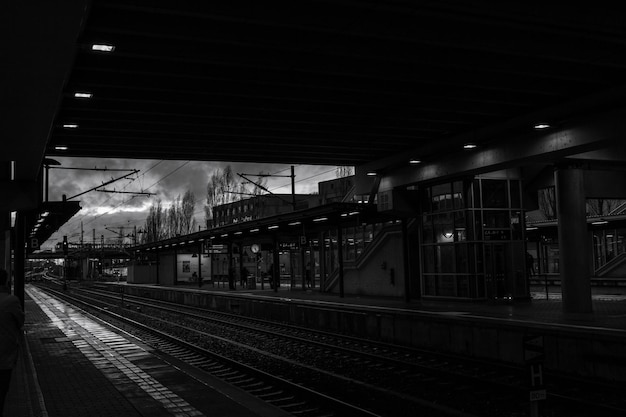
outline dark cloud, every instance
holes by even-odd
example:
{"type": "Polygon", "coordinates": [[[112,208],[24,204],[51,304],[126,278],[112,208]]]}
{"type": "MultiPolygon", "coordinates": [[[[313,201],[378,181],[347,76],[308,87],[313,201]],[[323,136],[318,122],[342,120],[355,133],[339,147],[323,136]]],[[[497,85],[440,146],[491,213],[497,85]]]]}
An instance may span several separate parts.
{"type": "MultiPolygon", "coordinates": [[[[54,158],[61,163],[60,167],[109,169],[105,171],[87,170],[50,169],[49,190],[49,199],[53,201],[61,200],[63,195],[69,198],[129,173],[131,171],[113,171],[119,169],[140,171],[126,178],[101,187],[118,193],[91,191],[74,198],[81,202],[82,210],[47,241],[43,248],[51,247],[65,235],[72,241],[78,242],[82,233],[84,241],[90,242],[95,234],[98,241],[103,234],[106,240],[116,238],[118,234],[107,229],[129,228],[141,227],[145,221],[149,207],[159,199],[165,207],[189,190],[194,193],[196,200],[196,219],[200,224],[204,224],[204,206],[207,181],[213,173],[230,165],[234,173],[250,174],[267,173],[274,175],[290,175],[290,165],[189,161],[169,161],[72,158],[54,158]],[[150,196],[140,195],[141,192],[155,194],[150,196]]],[[[296,193],[310,194],[317,192],[317,182],[335,178],[337,168],[326,166],[308,166],[300,165],[295,167],[296,193]]],[[[291,193],[291,180],[287,177],[269,177],[267,182],[269,190],[279,193],[291,193]]]]}

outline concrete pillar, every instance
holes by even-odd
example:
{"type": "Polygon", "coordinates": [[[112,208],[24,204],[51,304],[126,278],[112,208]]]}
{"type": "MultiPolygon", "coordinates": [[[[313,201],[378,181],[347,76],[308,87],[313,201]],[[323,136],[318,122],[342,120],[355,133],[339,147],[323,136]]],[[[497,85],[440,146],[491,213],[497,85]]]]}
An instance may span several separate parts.
{"type": "Polygon", "coordinates": [[[570,165],[557,166],[555,173],[555,191],[557,203],[558,230],[559,242],[559,266],[562,288],[563,311],[567,313],[588,313],[592,312],[590,276],[590,259],[586,215],[586,202],[585,197],[583,171],[580,166],[570,165]]]}
{"type": "MultiPolygon", "coordinates": [[[[0,209],[0,268],[5,269],[11,277],[11,254],[10,250],[11,246],[11,215],[9,209],[5,210],[0,209]]],[[[0,161],[0,183],[5,181],[8,182],[11,178],[11,165],[10,161],[0,161]]],[[[6,191],[3,187],[0,191],[6,196],[6,191]]]]}

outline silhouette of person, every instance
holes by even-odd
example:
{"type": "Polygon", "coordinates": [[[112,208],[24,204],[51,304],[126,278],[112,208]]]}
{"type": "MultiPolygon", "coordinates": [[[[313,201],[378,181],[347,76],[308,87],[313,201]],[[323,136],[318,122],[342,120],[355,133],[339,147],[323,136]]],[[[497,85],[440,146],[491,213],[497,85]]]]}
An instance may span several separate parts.
{"type": "Polygon", "coordinates": [[[310,262],[308,262],[306,266],[305,273],[306,286],[309,288],[311,288],[312,287],[311,282],[311,273],[310,262]]]}
{"type": "Polygon", "coordinates": [[[10,293],[9,286],[9,278],[6,270],[0,268],[0,414],[3,413],[4,406],[10,383],[12,371],[17,362],[19,347],[19,339],[20,331],[23,326],[25,317],[19,299],[10,293]]]}
{"type": "Polygon", "coordinates": [[[531,277],[535,275],[534,262],[534,257],[528,252],[526,252],[526,259],[528,276],[531,277]]]}

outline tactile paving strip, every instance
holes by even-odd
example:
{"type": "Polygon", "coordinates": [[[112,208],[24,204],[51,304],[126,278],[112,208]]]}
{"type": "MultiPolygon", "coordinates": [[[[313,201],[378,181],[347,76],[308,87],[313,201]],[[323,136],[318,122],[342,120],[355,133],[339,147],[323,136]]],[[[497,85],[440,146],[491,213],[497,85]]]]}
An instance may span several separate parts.
{"type": "Polygon", "coordinates": [[[119,378],[115,377],[121,373],[129,379],[140,389],[163,406],[172,415],[178,417],[195,417],[205,415],[133,363],[152,355],[141,347],[82,314],[68,304],[48,297],[35,288],[26,289],[28,294],[39,306],[50,319],[85,356],[113,382],[119,382],[119,378]]]}

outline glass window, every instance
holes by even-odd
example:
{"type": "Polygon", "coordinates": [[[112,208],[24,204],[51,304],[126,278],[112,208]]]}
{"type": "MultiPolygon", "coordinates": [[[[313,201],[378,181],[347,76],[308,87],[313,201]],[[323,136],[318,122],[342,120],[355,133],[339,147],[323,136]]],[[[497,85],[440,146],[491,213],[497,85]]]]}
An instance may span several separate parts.
{"type": "Polygon", "coordinates": [[[437,282],[437,287],[436,289],[437,295],[444,296],[456,296],[455,286],[456,288],[456,277],[447,275],[439,275],[437,282]]]}
{"type": "Polygon", "coordinates": [[[437,185],[432,187],[432,212],[439,211],[448,210],[453,208],[452,203],[451,184],[449,183],[437,185]]]}
{"type": "Polygon", "coordinates": [[[460,244],[455,246],[456,258],[456,273],[469,273],[469,265],[468,248],[467,244],[460,244]]]}
{"type": "Polygon", "coordinates": [[[465,211],[459,211],[454,213],[454,221],[455,241],[464,241],[467,239],[466,222],[465,211]]]}
{"type": "Polygon", "coordinates": [[[426,243],[435,243],[434,236],[432,220],[433,216],[429,215],[424,215],[423,218],[423,242],[426,243]]]}
{"type": "Polygon", "coordinates": [[[436,276],[432,275],[428,275],[424,276],[424,291],[425,295],[437,295],[436,292],[436,276]]]}
{"type": "Polygon", "coordinates": [[[474,208],[478,208],[482,207],[480,203],[481,202],[480,193],[480,182],[478,179],[474,179],[472,183],[473,197],[473,206],[474,208]]]}
{"type": "Polygon", "coordinates": [[[435,241],[440,243],[449,242],[453,242],[454,238],[454,232],[453,213],[444,213],[433,216],[433,229],[434,237],[435,241]]]}
{"type": "Polygon", "coordinates": [[[516,180],[512,180],[510,181],[511,208],[521,208],[520,183],[520,181],[516,180]]]}
{"type": "Polygon", "coordinates": [[[482,179],[482,208],[506,208],[509,206],[508,201],[508,182],[505,180],[500,180],[482,179]]]}
{"type": "Polygon", "coordinates": [[[465,208],[464,195],[463,182],[461,181],[456,181],[452,183],[453,191],[453,198],[454,208],[457,209],[461,209],[465,208]]]}
{"type": "Polygon", "coordinates": [[[470,281],[469,276],[465,275],[460,275],[458,276],[457,277],[457,296],[459,297],[463,297],[468,298],[471,296],[470,291],[470,281]]]}
{"type": "Polygon", "coordinates": [[[438,245],[437,248],[437,268],[438,272],[447,273],[455,273],[455,256],[454,245],[447,245],[438,245]]]}
{"type": "Polygon", "coordinates": [[[486,228],[493,228],[510,229],[510,215],[508,210],[483,210],[484,226],[486,228]]]}
{"type": "Polygon", "coordinates": [[[421,194],[422,198],[421,207],[423,211],[424,212],[431,212],[432,210],[432,205],[431,207],[432,199],[431,190],[430,188],[427,188],[423,189],[421,194]]]}
{"type": "Polygon", "coordinates": [[[435,258],[434,254],[435,254],[434,246],[428,246],[424,246],[423,250],[423,254],[424,258],[423,263],[424,273],[435,273],[435,258]]]}

